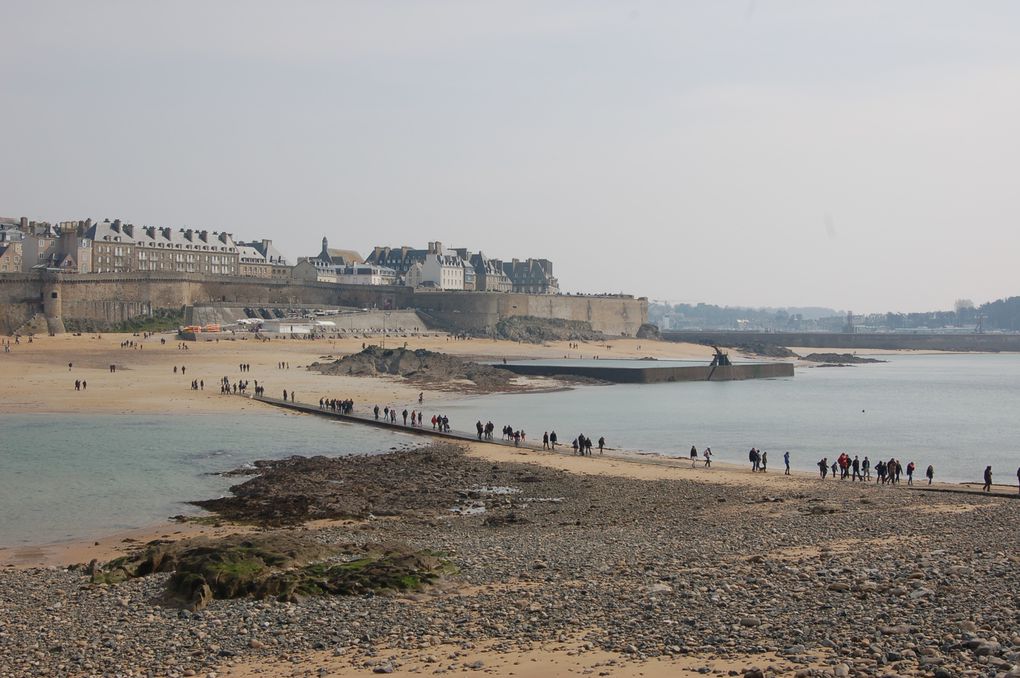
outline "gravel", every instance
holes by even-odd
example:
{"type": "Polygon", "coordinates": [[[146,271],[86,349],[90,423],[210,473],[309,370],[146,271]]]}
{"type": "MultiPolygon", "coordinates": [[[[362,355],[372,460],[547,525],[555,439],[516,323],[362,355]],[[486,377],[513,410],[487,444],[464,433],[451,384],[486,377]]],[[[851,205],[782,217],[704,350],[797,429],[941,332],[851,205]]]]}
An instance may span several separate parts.
{"type": "MultiPolygon", "coordinates": [[[[81,568],[0,571],[0,676],[211,676],[233,661],[331,650],[378,672],[399,669],[399,660],[378,657],[384,649],[422,652],[445,642],[468,648],[489,640],[502,649],[527,649],[538,643],[580,637],[584,648],[619,653],[621,662],[673,656],[724,658],[776,652],[805,675],[1020,676],[1020,501],[909,492],[892,488],[795,479],[781,492],[680,480],[646,481],[566,474],[528,465],[488,465],[496,485],[514,484],[521,492],[494,494],[460,486],[466,479],[479,480],[479,462],[463,458],[464,469],[447,462],[429,473],[439,497],[468,495],[486,511],[464,514],[430,506],[403,512],[399,518],[370,519],[315,532],[323,543],[402,543],[447,554],[461,572],[433,592],[411,595],[412,603],[389,596],[310,598],[296,604],[249,600],[215,601],[198,614],[160,605],[166,575],[154,575],[115,586],[91,585],[81,568]],[[514,520],[485,520],[513,514],[514,520]],[[819,504],[834,511],[810,511],[819,504]]],[[[437,647],[437,668],[449,664],[437,647]]]]}

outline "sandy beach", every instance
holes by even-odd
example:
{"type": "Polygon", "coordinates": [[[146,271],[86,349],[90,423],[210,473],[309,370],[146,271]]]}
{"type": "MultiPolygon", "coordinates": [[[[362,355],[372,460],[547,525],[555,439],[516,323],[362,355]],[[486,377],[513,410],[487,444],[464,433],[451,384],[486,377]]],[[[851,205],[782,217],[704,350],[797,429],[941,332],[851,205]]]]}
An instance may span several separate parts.
{"type": "MultiPolygon", "coordinates": [[[[313,402],[326,393],[362,402],[413,402],[420,389],[389,379],[325,376],[303,368],[316,361],[324,362],[361,350],[363,343],[436,351],[478,360],[537,358],[610,358],[711,359],[712,349],[699,345],[616,338],[606,344],[580,343],[580,349],[571,349],[566,341],[540,345],[481,339],[453,340],[444,335],[421,337],[385,337],[371,336],[330,340],[276,340],[265,342],[237,337],[216,342],[187,342],[188,351],[179,350],[179,343],[170,333],[144,338],[125,334],[37,337],[30,344],[25,338],[8,353],[0,353],[0,400],[8,413],[106,412],[111,413],[205,413],[246,409],[248,405],[220,397],[216,386],[223,377],[259,380],[275,396],[285,389],[296,392],[298,401],[313,402]],[[195,395],[189,385],[193,379],[205,380],[205,390],[195,395]],[[86,391],[74,391],[74,380],[86,380],[86,391]],[[120,348],[124,341],[135,341],[143,348],[120,348]],[[251,364],[251,371],[241,375],[238,365],[251,364]],[[289,369],[278,369],[279,363],[289,364],[289,369]]],[[[427,394],[432,400],[450,397],[448,391],[438,390],[427,394]]]]}
{"type": "MultiPolygon", "coordinates": [[[[402,490],[398,476],[382,472],[362,482],[377,489],[374,512],[390,517],[331,515],[323,493],[336,492],[358,461],[323,466],[306,487],[284,479],[273,491],[304,494],[298,503],[254,495],[254,505],[323,506],[323,518],[281,526],[218,519],[164,524],[96,540],[0,550],[1,609],[10,621],[0,627],[0,675],[21,675],[313,676],[412,675],[472,672],[513,676],[820,675],[954,675],[974,667],[1006,674],[1019,661],[1017,501],[974,494],[931,493],[819,480],[812,474],[751,474],[741,465],[691,466],[689,461],[629,453],[584,457],[474,442],[446,451],[440,466],[404,469],[413,477],[430,476],[430,492],[402,490]],[[151,540],[215,539],[236,533],[296,535],[326,544],[401,543],[449,554],[458,572],[421,591],[363,597],[310,598],[295,602],[217,600],[194,614],[159,603],[167,575],[140,577],[114,586],[92,584],[81,569],[67,567],[137,553],[151,540]],[[485,512],[451,515],[445,502],[482,482],[514,486],[529,501],[482,496],[485,512]],[[385,508],[394,496],[411,503],[385,508]]],[[[175,339],[148,338],[141,349],[119,347],[136,336],[42,337],[0,356],[0,400],[11,413],[199,413],[268,411],[271,405],[217,394],[215,384],[222,375],[237,380],[241,362],[270,390],[295,390],[299,401],[316,402],[324,393],[363,402],[411,402],[420,389],[395,379],[323,376],[303,366],[360,350],[363,339],[328,341],[224,341],[179,347],[175,339]],[[192,391],[191,379],[205,379],[206,391],[192,391]],[[87,391],[74,391],[74,379],[88,380],[87,391]]],[[[442,337],[387,338],[386,342],[476,358],[590,357],[708,358],[707,347],[636,340],[615,340],[606,346],[528,345],[480,340],[455,341],[442,337]]],[[[453,391],[427,391],[430,402],[458,396],[453,391]]]]}

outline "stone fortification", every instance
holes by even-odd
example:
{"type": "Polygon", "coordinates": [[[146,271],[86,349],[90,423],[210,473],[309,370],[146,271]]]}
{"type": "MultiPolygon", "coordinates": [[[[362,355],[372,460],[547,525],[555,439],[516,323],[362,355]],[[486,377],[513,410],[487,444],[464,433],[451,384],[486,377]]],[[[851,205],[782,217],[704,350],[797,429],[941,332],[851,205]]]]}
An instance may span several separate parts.
{"type": "MultiPolygon", "coordinates": [[[[429,325],[454,331],[489,332],[501,318],[519,316],[585,321],[591,324],[592,329],[606,334],[634,336],[647,318],[647,300],[624,296],[599,297],[481,292],[423,292],[398,286],[337,285],[332,283],[221,277],[209,278],[192,274],[129,273],[125,274],[80,274],[76,275],[0,274],[0,332],[11,334],[36,313],[46,311],[48,322],[63,318],[115,324],[162,309],[175,309],[206,304],[233,304],[241,307],[265,304],[308,304],[339,307],[418,310],[429,325]]],[[[60,331],[59,324],[51,323],[51,331],[60,331]]]]}

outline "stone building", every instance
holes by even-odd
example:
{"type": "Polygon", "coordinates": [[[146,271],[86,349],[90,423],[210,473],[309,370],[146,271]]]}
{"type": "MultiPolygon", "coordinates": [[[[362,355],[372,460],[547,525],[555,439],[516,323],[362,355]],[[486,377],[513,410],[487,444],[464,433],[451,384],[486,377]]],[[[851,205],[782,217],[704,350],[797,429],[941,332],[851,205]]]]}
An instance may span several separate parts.
{"type": "MultiPolygon", "coordinates": [[[[414,264],[423,262],[428,250],[416,249],[408,246],[394,247],[376,246],[366,259],[366,263],[390,268],[396,271],[399,276],[405,276],[414,264]]],[[[429,243],[431,247],[435,243],[429,243]]]]}
{"type": "Polygon", "coordinates": [[[444,249],[441,242],[429,242],[429,248],[421,262],[421,281],[420,286],[431,287],[444,290],[465,290],[465,262],[455,251],[444,249]]]}
{"type": "Polygon", "coordinates": [[[416,249],[408,246],[392,247],[376,246],[371,254],[366,258],[366,263],[393,269],[405,285],[412,287],[426,287],[449,290],[476,290],[476,271],[469,261],[470,253],[465,249],[448,249],[439,241],[430,241],[426,249],[416,249]]]}
{"type": "Polygon", "coordinates": [[[321,282],[336,283],[338,280],[335,268],[323,268],[317,265],[314,258],[300,258],[298,262],[291,270],[291,278],[294,280],[308,282],[321,282]]]}
{"type": "Polygon", "coordinates": [[[139,227],[116,220],[112,222],[107,220],[91,226],[85,235],[92,241],[93,255],[93,271],[97,273],[114,273],[140,271],[157,272],[196,273],[210,275],[239,275],[239,253],[230,233],[190,229],[173,229],[166,227],[139,227]]]}
{"type": "Polygon", "coordinates": [[[0,273],[16,273],[22,271],[23,249],[23,233],[18,229],[6,224],[0,224],[0,273]]]}
{"type": "Polygon", "coordinates": [[[481,291],[509,292],[513,291],[513,283],[509,277],[503,269],[503,261],[496,259],[490,259],[481,252],[470,255],[470,262],[475,273],[476,284],[475,289],[481,291]]]}
{"type": "Polygon", "coordinates": [[[554,295],[559,293],[558,281],[553,275],[553,263],[545,259],[529,259],[522,261],[515,258],[510,262],[504,262],[503,270],[512,282],[512,291],[517,293],[554,295]]]}
{"type": "Polygon", "coordinates": [[[337,282],[344,284],[367,285],[394,285],[397,281],[397,273],[392,269],[385,267],[368,264],[358,264],[337,269],[337,282]]]}
{"type": "Polygon", "coordinates": [[[259,241],[245,242],[237,242],[238,247],[248,247],[253,249],[263,258],[270,269],[270,277],[274,279],[284,280],[290,278],[291,274],[291,266],[287,259],[278,249],[274,247],[272,240],[267,239],[263,239],[259,241]]]}
{"type": "Polygon", "coordinates": [[[241,277],[245,277],[262,278],[267,279],[272,278],[272,268],[264,255],[258,250],[246,244],[237,243],[237,247],[239,256],[239,265],[238,272],[241,277]]]}

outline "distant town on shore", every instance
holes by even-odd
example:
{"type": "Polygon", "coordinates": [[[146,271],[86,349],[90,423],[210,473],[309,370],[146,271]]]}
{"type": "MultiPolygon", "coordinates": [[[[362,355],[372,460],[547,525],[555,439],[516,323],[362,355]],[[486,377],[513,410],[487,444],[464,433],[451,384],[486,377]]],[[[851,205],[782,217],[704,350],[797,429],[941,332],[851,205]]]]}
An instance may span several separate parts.
{"type": "Polygon", "coordinates": [[[441,241],[430,241],[424,249],[407,246],[377,246],[365,258],[355,250],[330,248],[327,237],[323,237],[319,253],[290,262],[269,239],[237,241],[231,233],[204,229],[139,226],[116,219],[94,222],[90,219],[53,223],[0,217],[0,273],[28,273],[42,269],[72,274],[153,272],[158,273],[181,273],[361,285],[399,285],[416,288],[534,294],[559,294],[560,288],[550,260],[539,258],[501,260],[462,248],[446,248],[441,241]]]}

